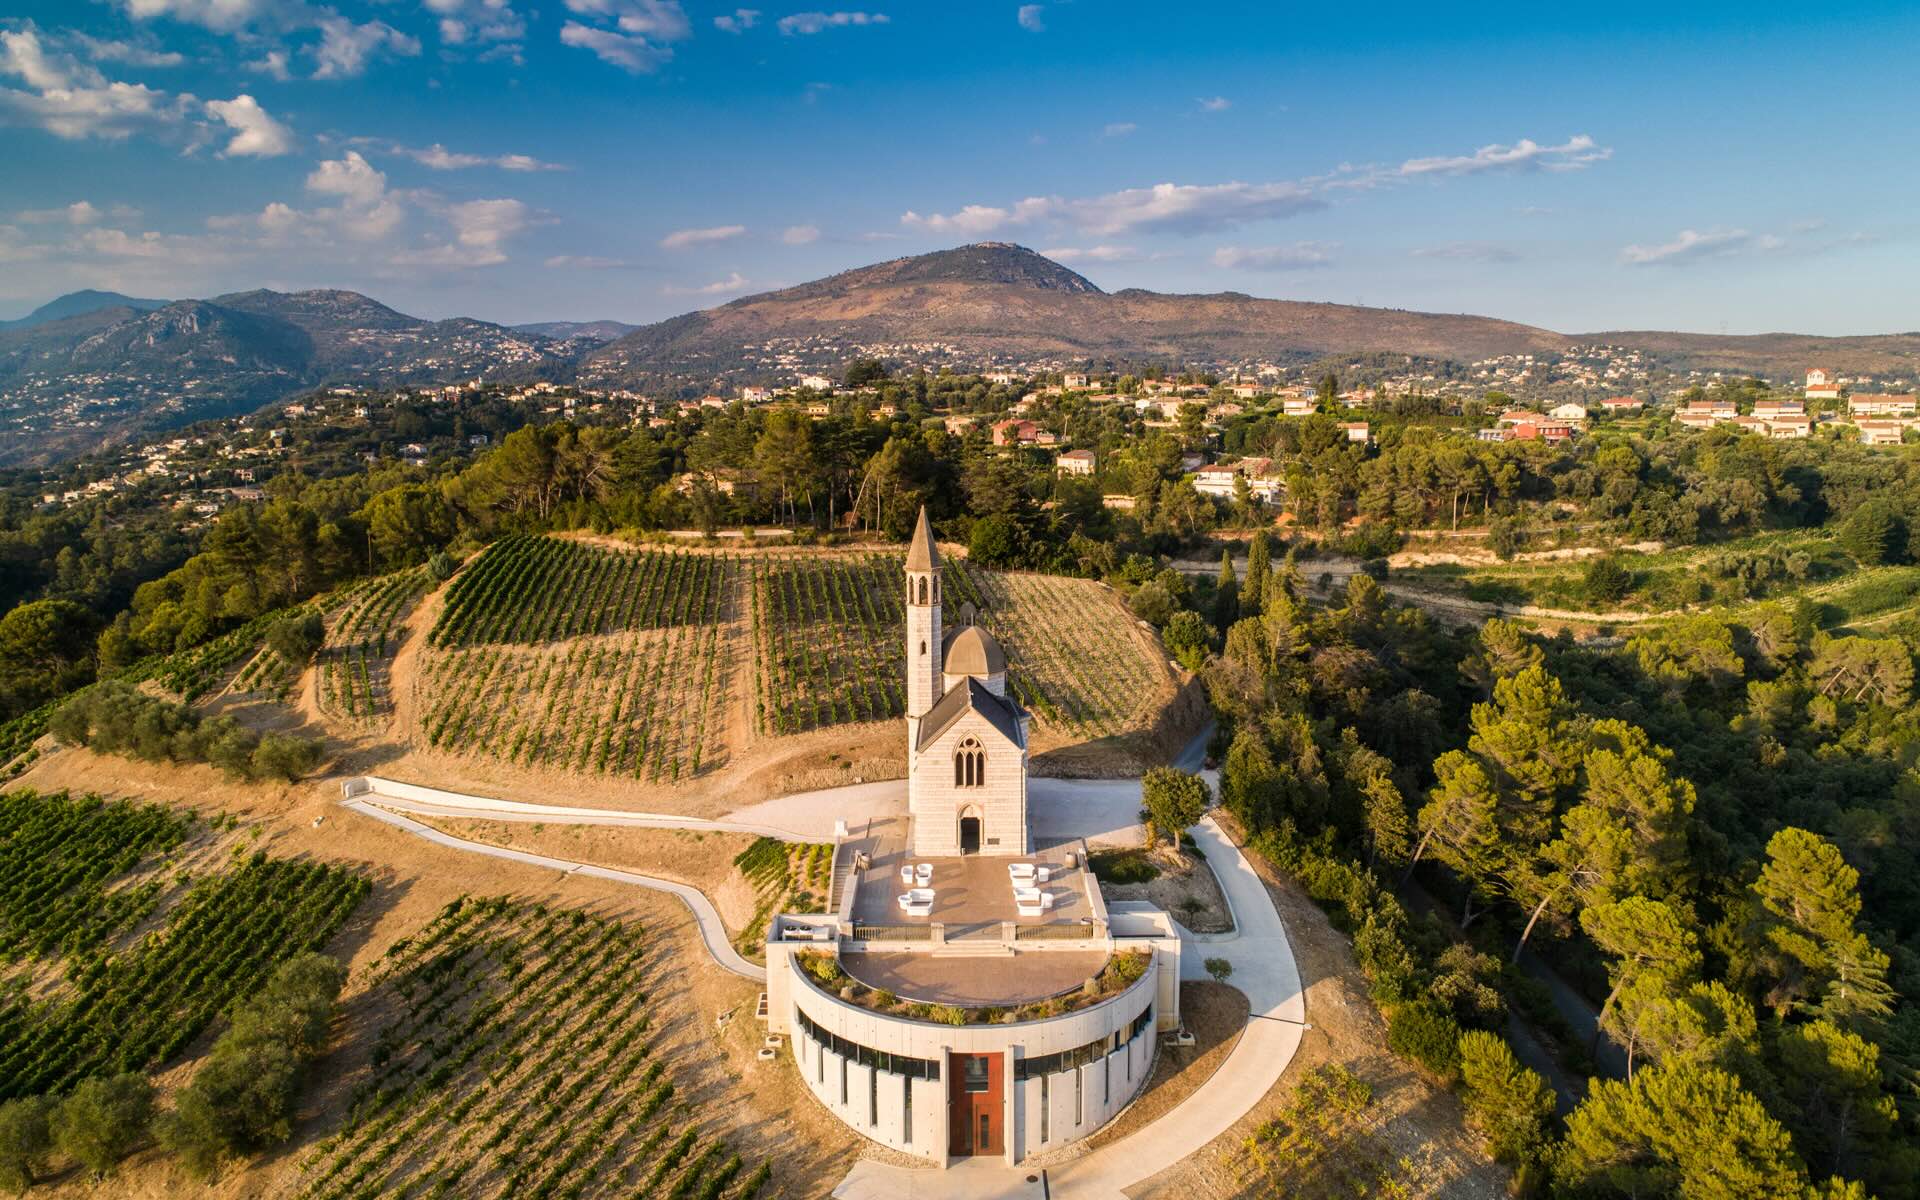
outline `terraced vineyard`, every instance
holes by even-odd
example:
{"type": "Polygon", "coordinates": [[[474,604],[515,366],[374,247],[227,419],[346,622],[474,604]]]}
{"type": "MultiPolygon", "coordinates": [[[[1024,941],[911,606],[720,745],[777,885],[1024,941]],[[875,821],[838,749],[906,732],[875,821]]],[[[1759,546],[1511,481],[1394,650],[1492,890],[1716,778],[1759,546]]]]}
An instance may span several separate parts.
{"type": "Polygon", "coordinates": [[[761,684],[755,719],[762,732],[792,733],[848,722],[901,718],[905,710],[901,556],[871,553],[861,556],[792,556],[755,559],[751,569],[752,602],[759,652],[761,684]]]}
{"type": "Polygon", "coordinates": [[[195,879],[151,869],[139,884],[113,886],[137,868],[156,866],[188,833],[189,823],[162,808],[21,791],[0,797],[0,919],[7,958],[17,965],[0,980],[0,1098],[62,1093],[87,1076],[151,1068],[179,1054],[236,996],[252,992],[279,961],[326,944],[369,890],[367,879],[342,869],[256,855],[218,873],[195,879]],[[162,912],[160,928],[124,949],[114,949],[113,939],[162,912]],[[27,979],[58,978],[54,991],[36,1000],[23,987],[27,979]]]}
{"type": "Polygon", "coordinates": [[[948,606],[955,612],[962,601],[975,604],[978,620],[1002,643],[1009,660],[1009,684],[1022,703],[1035,714],[1039,724],[1090,737],[1118,734],[1143,719],[1157,699],[1165,673],[1136,636],[1136,621],[1115,596],[1095,581],[1044,575],[987,571],[951,561],[946,570],[948,606]]]}
{"type": "MultiPolygon", "coordinates": [[[[728,707],[754,663],[753,722],[761,735],[793,734],[846,724],[898,719],[904,712],[901,556],[894,553],[746,553],[608,549],[568,539],[519,536],[497,542],[453,581],[421,661],[415,736],[432,748],[564,771],[666,781],[686,779],[720,765],[729,754],[728,707]]],[[[1163,691],[1165,675],[1119,600],[1091,581],[973,570],[950,564],[948,617],[967,599],[1010,652],[1014,691],[1046,727],[1066,736],[1103,737],[1134,729],[1163,691]]]]}
{"type": "Polygon", "coordinates": [[[306,1162],[303,1195],[311,1200],[347,1200],[364,1196],[569,1198],[649,1196],[683,1200],[750,1200],[762,1191],[772,1173],[765,1163],[753,1167],[701,1122],[699,1110],[684,1099],[648,991],[664,984],[650,965],[639,926],[497,898],[454,902],[421,934],[395,946],[378,970],[372,989],[399,1011],[375,1044],[372,1077],[356,1091],[345,1127],[319,1145],[306,1162]]]}
{"type": "Polygon", "coordinates": [[[361,583],[345,595],[345,604],[331,623],[317,657],[319,706],[329,715],[355,719],[369,719],[388,715],[392,710],[386,673],[399,643],[397,628],[432,581],[425,567],[418,567],[361,583]]]}
{"type": "Polygon", "coordinates": [[[755,914],[735,939],[735,946],[743,956],[758,957],[763,951],[767,924],[774,911],[812,911],[824,909],[830,902],[833,867],[833,845],[825,843],[790,843],[762,836],[733,858],[735,864],[755,892],[755,914]]]}
{"type": "Polygon", "coordinates": [[[559,539],[516,537],[495,544],[449,588],[445,609],[433,630],[418,683],[424,700],[419,733],[435,748],[578,772],[624,775],[655,781],[684,779],[722,764],[727,752],[725,713],[739,659],[730,630],[736,609],[736,560],[705,553],[608,550],[559,539]]]}

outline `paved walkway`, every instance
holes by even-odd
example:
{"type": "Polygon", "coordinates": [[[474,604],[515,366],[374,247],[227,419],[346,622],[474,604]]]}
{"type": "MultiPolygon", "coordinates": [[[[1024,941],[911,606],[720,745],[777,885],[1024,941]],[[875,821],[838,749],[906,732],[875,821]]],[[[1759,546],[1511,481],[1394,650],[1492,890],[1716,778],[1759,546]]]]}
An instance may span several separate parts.
{"type": "Polygon", "coordinates": [[[691,911],[706,948],[719,965],[737,975],[764,983],[767,970],[744,959],[733,947],[718,912],[704,894],[690,886],[652,876],[589,865],[462,839],[439,831],[383,806],[389,801],[379,797],[376,804],[357,798],[343,801],[344,806],[438,844],[460,850],[568,873],[594,877],[669,893],[681,899],[691,911]]]}
{"type": "MultiPolygon", "coordinates": [[[[1301,982],[1281,920],[1256,872],[1210,816],[1192,831],[1232,906],[1239,936],[1203,946],[1204,954],[1227,958],[1235,966],[1231,982],[1249,997],[1250,1022],[1224,1061],[1201,1087],[1161,1118],[1130,1135],[1045,1171],[1047,1194],[1054,1200],[1122,1200],[1125,1191],[1197,1152],[1228,1130],[1261,1100],[1285,1071],[1301,1043],[1306,1013],[1301,982]]],[[[1013,1200],[1033,1194],[1025,1180],[1035,1169],[970,1163],[967,1172],[908,1169],[862,1159],[833,1194],[841,1200],[889,1200],[894,1197],[934,1200],[1013,1200]]]]}
{"type": "Polygon", "coordinates": [[[458,819],[620,826],[655,829],[745,833],[797,842],[832,841],[835,819],[846,818],[851,826],[869,816],[905,811],[905,781],[890,781],[798,795],[744,808],[717,820],[631,810],[554,805],[485,797],[396,781],[377,776],[359,776],[344,782],[348,798],[367,799],[385,809],[458,819]]]}

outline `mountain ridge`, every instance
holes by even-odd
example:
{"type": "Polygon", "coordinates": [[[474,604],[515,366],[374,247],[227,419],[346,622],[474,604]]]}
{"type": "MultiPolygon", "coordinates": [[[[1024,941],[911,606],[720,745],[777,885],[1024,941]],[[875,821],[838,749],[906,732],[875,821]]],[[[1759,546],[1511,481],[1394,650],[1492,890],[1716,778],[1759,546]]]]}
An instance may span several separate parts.
{"type": "Polygon", "coordinates": [[[1130,287],[1109,293],[1065,266],[1012,242],[984,242],[880,262],[637,327],[612,321],[535,323],[514,327],[463,317],[431,320],[406,314],[361,293],[337,289],[236,291],[206,299],[148,302],[104,292],[75,293],[37,309],[54,311],[36,324],[0,327],[0,432],[0,466],[38,462],[211,416],[235,415],[321,384],[437,383],[480,376],[501,380],[549,379],[688,394],[753,383],[790,381],[801,369],[837,372],[850,356],[876,352],[923,364],[978,369],[999,365],[1139,364],[1231,366],[1256,362],[1303,364],[1324,356],[1379,352],[1464,363],[1499,355],[1553,355],[1595,342],[1644,350],[1666,366],[1790,377],[1810,366],[1871,373],[1920,371],[1920,333],[1824,337],[1800,334],[1712,335],[1642,330],[1570,335],[1499,318],[1255,297],[1237,291],[1176,295],[1130,287]]]}
{"type": "Polygon", "coordinates": [[[117,292],[92,289],[82,289],[61,296],[41,305],[23,317],[10,320],[0,320],[0,330],[30,328],[56,321],[109,309],[123,308],[138,311],[148,311],[167,305],[168,300],[135,298],[117,292]]]}

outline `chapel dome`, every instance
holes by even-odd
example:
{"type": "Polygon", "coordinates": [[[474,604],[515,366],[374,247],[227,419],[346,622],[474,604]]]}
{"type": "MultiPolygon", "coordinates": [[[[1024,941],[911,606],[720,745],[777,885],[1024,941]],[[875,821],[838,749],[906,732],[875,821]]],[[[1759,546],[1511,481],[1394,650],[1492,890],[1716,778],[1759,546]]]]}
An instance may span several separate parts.
{"type": "Polygon", "coordinates": [[[969,625],[957,632],[947,645],[944,669],[945,674],[984,678],[1003,674],[1006,670],[1005,654],[996,639],[979,625],[969,625]]]}

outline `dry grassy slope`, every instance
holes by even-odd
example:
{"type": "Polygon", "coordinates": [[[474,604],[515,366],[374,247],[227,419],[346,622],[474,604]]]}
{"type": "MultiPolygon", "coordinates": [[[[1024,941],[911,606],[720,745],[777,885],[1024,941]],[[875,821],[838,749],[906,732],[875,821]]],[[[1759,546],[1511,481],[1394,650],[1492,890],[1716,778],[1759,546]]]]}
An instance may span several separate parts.
{"type": "Polygon", "coordinates": [[[1912,371],[1920,364],[1920,332],[1831,338],[1787,333],[1729,336],[1649,331],[1611,331],[1580,336],[1580,340],[1637,348],[1659,355],[1679,358],[1696,367],[1741,372],[1757,372],[1790,377],[1818,364],[1835,370],[1881,374],[1912,371]]]}
{"type": "Polygon", "coordinates": [[[1792,376],[1814,362],[1849,371],[1906,370],[1920,360],[1920,333],[1828,338],[1793,333],[1733,337],[1671,332],[1621,331],[1571,335],[1488,317],[1257,298],[1235,293],[1178,296],[1133,289],[1107,294],[1064,267],[1022,247],[984,243],[881,263],[643,327],[592,354],[583,364],[582,375],[594,380],[746,363],[740,347],[771,338],[822,337],[863,342],[934,341],[987,357],[1135,357],[1210,360],[1386,351],[1465,361],[1496,354],[1557,352],[1579,343],[1603,342],[1647,349],[1678,365],[1792,376]]]}
{"type": "Polygon", "coordinates": [[[595,354],[588,371],[665,366],[683,358],[726,355],[742,344],[777,337],[829,336],[867,341],[942,341],[985,354],[1015,355],[1161,356],[1213,358],[1383,350],[1467,360],[1497,353],[1563,350],[1569,339],[1553,332],[1486,318],[1256,298],[1235,294],[1179,296],[1132,290],[1112,295],[1081,293],[1001,283],[915,282],[868,285],[830,294],[781,292],[750,298],[637,332],[595,354]]]}

